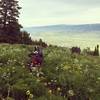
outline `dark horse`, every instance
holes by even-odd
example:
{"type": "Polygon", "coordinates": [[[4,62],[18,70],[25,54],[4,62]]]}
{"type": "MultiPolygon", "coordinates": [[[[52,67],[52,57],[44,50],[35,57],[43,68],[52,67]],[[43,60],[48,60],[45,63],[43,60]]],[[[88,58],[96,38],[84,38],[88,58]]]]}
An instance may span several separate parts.
{"type": "Polygon", "coordinates": [[[78,47],[73,47],[70,49],[72,54],[75,53],[80,54],[81,53],[81,49],[78,47]]]}

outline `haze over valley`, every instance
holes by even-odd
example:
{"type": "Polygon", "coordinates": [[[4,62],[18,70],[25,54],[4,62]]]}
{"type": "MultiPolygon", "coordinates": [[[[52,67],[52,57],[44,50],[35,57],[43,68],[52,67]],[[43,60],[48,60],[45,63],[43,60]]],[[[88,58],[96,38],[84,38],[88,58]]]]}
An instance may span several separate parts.
{"type": "Polygon", "coordinates": [[[40,38],[42,39],[49,44],[57,45],[61,46],[65,46],[69,47],[74,46],[80,46],[82,48],[91,47],[89,48],[94,48],[95,45],[100,44],[100,24],[91,24],[75,25],[66,25],[63,24],[59,25],[52,25],[48,26],[32,27],[25,27],[24,30],[28,31],[31,35],[33,40],[34,39],[40,39],[40,38]]]}

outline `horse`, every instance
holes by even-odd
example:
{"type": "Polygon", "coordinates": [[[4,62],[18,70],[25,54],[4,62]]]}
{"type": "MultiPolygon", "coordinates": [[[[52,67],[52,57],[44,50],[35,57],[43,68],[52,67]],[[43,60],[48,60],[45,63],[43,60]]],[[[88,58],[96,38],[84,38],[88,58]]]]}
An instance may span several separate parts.
{"type": "Polygon", "coordinates": [[[70,49],[72,54],[75,53],[80,54],[81,53],[81,49],[78,47],[73,47],[70,49]]]}

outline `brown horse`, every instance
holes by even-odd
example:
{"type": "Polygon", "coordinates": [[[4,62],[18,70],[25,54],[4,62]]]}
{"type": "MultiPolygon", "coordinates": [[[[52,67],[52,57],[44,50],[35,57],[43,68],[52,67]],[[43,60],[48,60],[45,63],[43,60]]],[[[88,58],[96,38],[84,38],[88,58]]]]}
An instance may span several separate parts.
{"type": "Polygon", "coordinates": [[[73,47],[70,49],[72,54],[75,53],[80,54],[81,53],[81,49],[78,47],[73,47]]]}

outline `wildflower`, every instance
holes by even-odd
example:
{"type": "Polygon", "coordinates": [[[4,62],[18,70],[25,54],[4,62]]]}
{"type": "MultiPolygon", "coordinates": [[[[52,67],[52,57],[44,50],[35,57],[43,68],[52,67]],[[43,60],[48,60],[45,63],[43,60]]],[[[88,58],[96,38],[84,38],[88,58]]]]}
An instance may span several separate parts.
{"type": "Polygon", "coordinates": [[[0,63],[0,66],[4,65],[2,64],[4,63],[0,63]]]}
{"type": "Polygon", "coordinates": [[[7,72],[8,71],[11,69],[7,68],[7,72]]]}
{"type": "Polygon", "coordinates": [[[88,88],[89,92],[94,92],[94,89],[90,88],[88,88]]]}
{"type": "Polygon", "coordinates": [[[20,62],[23,67],[24,63],[22,62],[20,62]]]}
{"type": "MultiPolygon", "coordinates": [[[[32,67],[32,71],[36,71],[36,67],[32,67]]],[[[33,65],[32,64],[32,66],[33,66],[33,65]]]]}
{"type": "Polygon", "coordinates": [[[100,80],[100,77],[99,77],[96,79],[100,80]]]}
{"type": "Polygon", "coordinates": [[[81,74],[84,72],[80,71],[81,74]]]}
{"type": "Polygon", "coordinates": [[[88,72],[88,68],[87,67],[84,71],[84,72],[88,72]]]}
{"type": "Polygon", "coordinates": [[[56,67],[56,70],[59,70],[59,67],[56,67]]]}
{"type": "Polygon", "coordinates": [[[57,80],[54,80],[54,82],[57,82],[57,80]]]}
{"type": "Polygon", "coordinates": [[[12,61],[16,62],[16,59],[15,59],[12,61]]]}
{"type": "Polygon", "coordinates": [[[40,75],[39,71],[36,76],[39,77],[40,75]]]}
{"type": "Polygon", "coordinates": [[[74,63],[78,63],[80,61],[78,59],[74,59],[74,63]]]}
{"type": "Polygon", "coordinates": [[[52,84],[50,83],[52,82],[48,82],[48,85],[52,84]]]}
{"type": "Polygon", "coordinates": [[[40,82],[40,79],[37,79],[37,82],[40,82]]]}
{"type": "Polygon", "coordinates": [[[74,91],[73,90],[69,90],[68,92],[69,96],[73,96],[74,95],[74,91]]]}
{"type": "Polygon", "coordinates": [[[7,73],[5,71],[2,76],[2,77],[6,77],[7,73]]]}
{"type": "Polygon", "coordinates": [[[30,75],[32,75],[31,71],[29,74],[30,75]]]}
{"type": "Polygon", "coordinates": [[[57,91],[60,91],[62,89],[59,87],[58,86],[57,91]]]}
{"type": "Polygon", "coordinates": [[[25,68],[24,64],[22,67],[23,68],[25,68]]]}
{"type": "Polygon", "coordinates": [[[10,72],[6,75],[10,76],[12,74],[10,72]]]}
{"type": "Polygon", "coordinates": [[[29,97],[31,100],[33,98],[33,94],[30,94],[29,97]]]}
{"type": "Polygon", "coordinates": [[[49,90],[48,93],[51,94],[52,92],[52,90],[49,90]]]}
{"type": "Polygon", "coordinates": [[[15,67],[12,67],[13,70],[15,70],[15,67]]]}
{"type": "Polygon", "coordinates": [[[82,69],[81,66],[78,66],[78,69],[81,70],[82,69]]]}
{"type": "Polygon", "coordinates": [[[47,86],[47,83],[45,81],[44,85],[47,86]]]}
{"type": "Polygon", "coordinates": [[[11,72],[15,73],[15,70],[14,70],[11,72]]]}
{"type": "Polygon", "coordinates": [[[30,95],[30,91],[28,91],[30,90],[26,91],[26,95],[30,95]]]}
{"type": "Polygon", "coordinates": [[[50,81],[53,82],[53,80],[50,81]]]}

